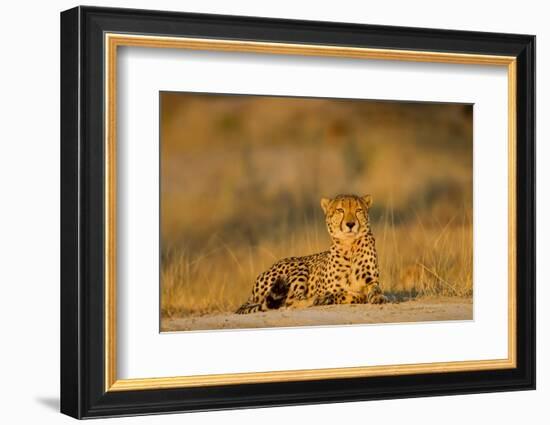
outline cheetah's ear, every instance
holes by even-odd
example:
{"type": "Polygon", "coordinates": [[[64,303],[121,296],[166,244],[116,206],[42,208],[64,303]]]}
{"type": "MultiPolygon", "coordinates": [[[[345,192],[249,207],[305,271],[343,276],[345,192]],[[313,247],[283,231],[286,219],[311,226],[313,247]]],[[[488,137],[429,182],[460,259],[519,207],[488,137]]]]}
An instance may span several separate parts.
{"type": "Polygon", "coordinates": [[[363,195],[362,199],[365,203],[368,209],[369,208],[370,208],[372,204],[373,200],[373,199],[372,195],[369,194],[364,196],[363,195]]]}
{"type": "Polygon", "coordinates": [[[321,198],[321,202],[320,203],[323,210],[325,214],[327,213],[329,205],[330,205],[331,199],[327,198],[321,198]]]}

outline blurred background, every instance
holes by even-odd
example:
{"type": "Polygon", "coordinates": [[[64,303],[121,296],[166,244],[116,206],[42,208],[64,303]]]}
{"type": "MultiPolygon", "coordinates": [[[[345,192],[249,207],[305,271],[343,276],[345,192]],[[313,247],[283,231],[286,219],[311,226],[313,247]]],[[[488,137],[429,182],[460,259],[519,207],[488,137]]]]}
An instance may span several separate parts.
{"type": "Polygon", "coordinates": [[[347,193],[360,195],[371,194],[375,200],[369,214],[378,249],[382,289],[397,299],[424,297],[472,297],[472,105],[388,102],[379,101],[181,93],[163,92],[161,96],[161,310],[164,317],[232,311],[247,299],[256,276],[276,261],[284,257],[305,255],[325,250],[330,244],[319,202],[321,197],[347,193]]]}

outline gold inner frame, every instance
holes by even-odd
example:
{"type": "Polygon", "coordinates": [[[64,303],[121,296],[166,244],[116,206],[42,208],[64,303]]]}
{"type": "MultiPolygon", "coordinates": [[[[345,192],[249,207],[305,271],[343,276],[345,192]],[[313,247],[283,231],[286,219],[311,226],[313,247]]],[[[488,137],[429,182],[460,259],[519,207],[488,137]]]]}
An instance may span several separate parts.
{"type": "Polygon", "coordinates": [[[512,56],[501,56],[350,47],[206,39],[105,33],[105,135],[105,310],[105,391],[119,391],[276,382],[398,375],[503,369],[516,368],[516,163],[516,58],[512,56]],[[332,57],[480,65],[507,66],[508,78],[508,325],[508,355],[507,359],[463,361],[373,366],[224,374],[168,377],[160,378],[118,379],[116,371],[117,354],[116,323],[116,161],[116,146],[117,50],[118,46],[183,49],[332,57]]]}

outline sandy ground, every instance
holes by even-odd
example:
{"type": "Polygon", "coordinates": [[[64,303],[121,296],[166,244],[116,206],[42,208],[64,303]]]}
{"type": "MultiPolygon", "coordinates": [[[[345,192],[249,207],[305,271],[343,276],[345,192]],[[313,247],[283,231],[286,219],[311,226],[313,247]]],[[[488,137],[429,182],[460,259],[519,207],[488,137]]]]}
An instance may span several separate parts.
{"type": "Polygon", "coordinates": [[[257,313],[247,315],[225,314],[212,314],[181,318],[163,318],[161,324],[161,331],[178,331],[224,329],[237,329],[252,328],[337,325],[356,324],[389,323],[460,320],[473,320],[472,300],[457,299],[417,300],[381,305],[345,305],[323,306],[300,309],[288,309],[257,313]]]}

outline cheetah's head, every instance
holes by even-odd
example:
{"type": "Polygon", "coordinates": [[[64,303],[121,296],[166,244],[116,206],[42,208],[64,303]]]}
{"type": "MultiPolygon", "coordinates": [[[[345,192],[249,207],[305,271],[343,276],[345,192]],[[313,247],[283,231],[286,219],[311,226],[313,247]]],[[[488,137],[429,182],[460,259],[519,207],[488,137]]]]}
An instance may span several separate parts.
{"type": "Polygon", "coordinates": [[[351,241],[368,233],[369,231],[369,222],[368,211],[372,203],[372,196],[368,195],[361,197],[353,195],[339,195],[332,199],[326,198],[321,198],[321,206],[324,210],[327,227],[330,235],[334,239],[345,241],[351,241]]]}

